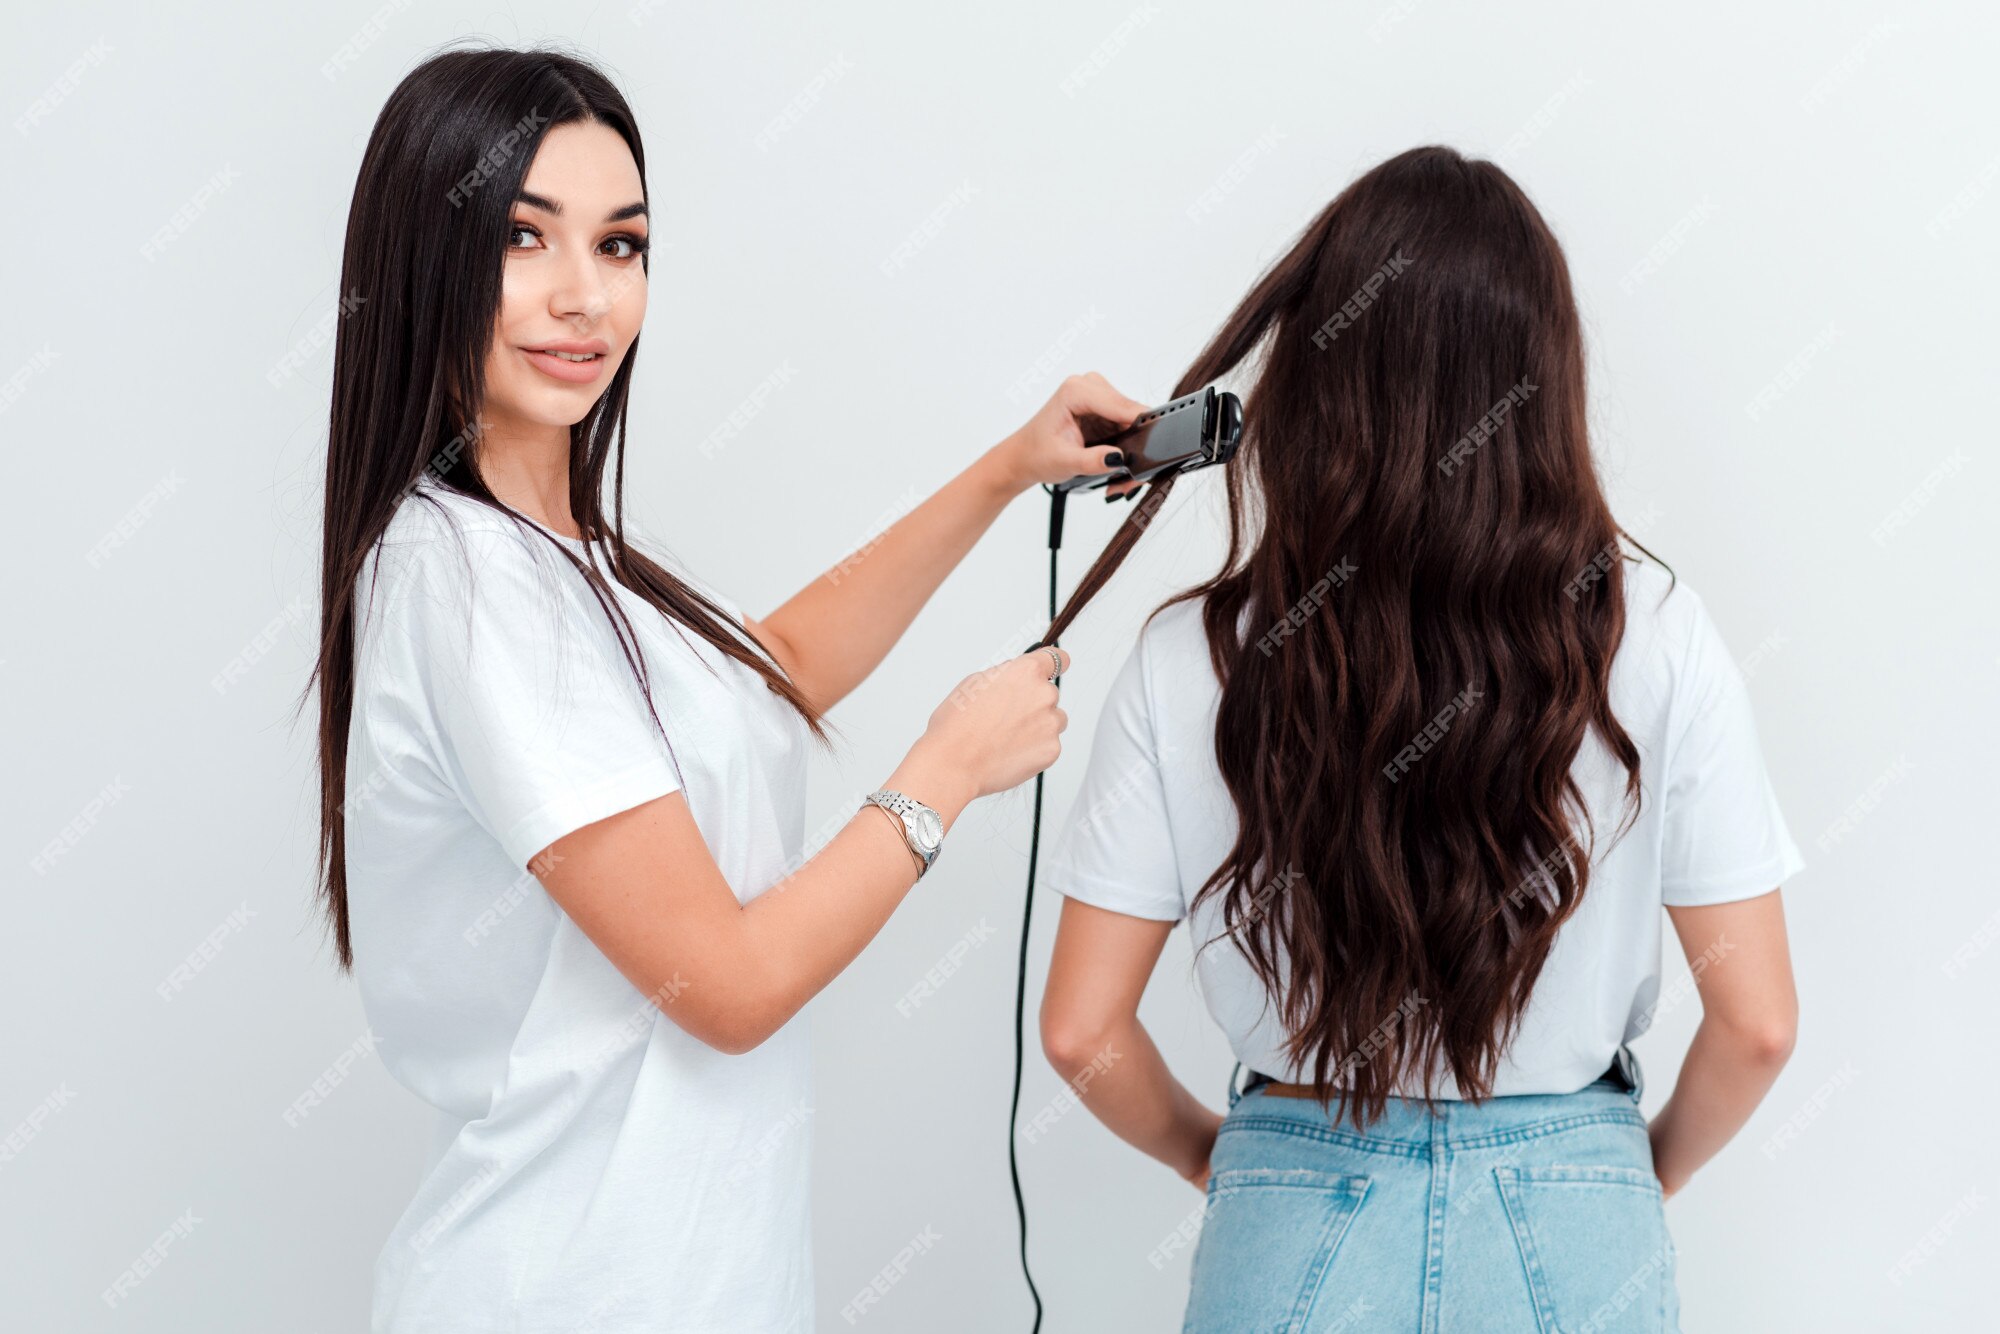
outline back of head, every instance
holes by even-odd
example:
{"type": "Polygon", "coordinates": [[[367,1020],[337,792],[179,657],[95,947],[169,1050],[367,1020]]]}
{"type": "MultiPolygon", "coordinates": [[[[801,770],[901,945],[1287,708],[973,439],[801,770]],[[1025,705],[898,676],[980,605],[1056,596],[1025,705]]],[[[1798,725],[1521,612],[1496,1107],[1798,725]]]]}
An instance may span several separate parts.
{"type": "Polygon", "coordinates": [[[1427,146],[1379,164],[1335,197],[1233,313],[1176,390],[1182,393],[1250,363],[1242,447],[1229,475],[1230,549],[1222,574],[1173,600],[1199,599],[1222,692],[1216,755],[1242,824],[1233,852],[1200,892],[1221,895],[1228,935],[1210,947],[1240,947],[1278,1001],[1295,1062],[1323,1086],[1346,1084],[1357,1123],[1378,1113],[1387,1095],[1449,1075],[1467,1097],[1484,1095],[1560,926],[1586,889],[1594,830],[1570,767],[1593,727],[1626,771],[1628,800],[1638,797],[1638,752],[1608,708],[1610,667],[1625,624],[1619,534],[1591,465],[1579,320],[1562,251],[1537,210],[1500,167],[1427,146]]]}

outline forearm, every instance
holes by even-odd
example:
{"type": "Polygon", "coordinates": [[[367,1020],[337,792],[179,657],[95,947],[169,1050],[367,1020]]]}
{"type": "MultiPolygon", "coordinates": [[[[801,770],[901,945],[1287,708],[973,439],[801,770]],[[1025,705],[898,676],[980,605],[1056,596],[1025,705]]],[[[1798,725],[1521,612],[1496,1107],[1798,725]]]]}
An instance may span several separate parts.
{"type": "Polygon", "coordinates": [[[1106,1032],[1093,1050],[1070,1049],[1052,1057],[1057,1069],[1091,1113],[1124,1142],[1190,1178],[1205,1168],[1220,1116],[1203,1106],[1172,1073],[1142,1024],[1135,1018],[1106,1032]]]}
{"type": "MultiPolygon", "coordinates": [[[[742,1031],[733,1045],[747,1049],[778,1029],[860,955],[918,880],[918,863],[891,814],[863,806],[824,848],[742,908],[732,934],[742,1031]]],[[[936,810],[947,832],[972,799],[965,775],[947,759],[931,754],[920,742],[882,787],[906,793],[936,810]]]]}
{"type": "Polygon", "coordinates": [[[1009,472],[997,445],[923,502],[776,609],[762,622],[789,645],[801,686],[821,709],[829,708],[872,674],[940,585],[1025,484],[1009,472]]]}
{"type": "Polygon", "coordinates": [[[1776,1080],[1788,1056],[1788,1047],[1777,1047],[1704,1018],[1696,1033],[1671,1096],[1649,1127],[1657,1175],[1669,1193],[1677,1190],[1741,1130],[1776,1080]]]}

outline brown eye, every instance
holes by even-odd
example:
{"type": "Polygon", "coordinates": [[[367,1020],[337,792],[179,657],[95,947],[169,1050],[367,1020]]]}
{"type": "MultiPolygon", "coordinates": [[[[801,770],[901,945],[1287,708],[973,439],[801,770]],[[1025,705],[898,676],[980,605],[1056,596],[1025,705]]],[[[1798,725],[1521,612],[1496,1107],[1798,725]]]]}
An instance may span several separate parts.
{"type": "Polygon", "coordinates": [[[532,241],[525,246],[517,244],[517,238],[525,236],[531,238],[538,238],[539,234],[534,228],[518,224],[510,228],[509,237],[509,248],[532,248],[532,241]]]}
{"type": "Polygon", "coordinates": [[[645,242],[639,238],[625,235],[610,237],[604,242],[604,246],[613,248],[612,258],[621,259],[629,259],[643,253],[646,248],[645,242]]]}

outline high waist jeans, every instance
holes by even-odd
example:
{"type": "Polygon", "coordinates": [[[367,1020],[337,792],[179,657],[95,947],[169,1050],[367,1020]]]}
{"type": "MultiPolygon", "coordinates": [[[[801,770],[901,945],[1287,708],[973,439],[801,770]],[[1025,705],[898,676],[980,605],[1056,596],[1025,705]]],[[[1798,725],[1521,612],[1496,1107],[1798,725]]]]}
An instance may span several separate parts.
{"type": "Polygon", "coordinates": [[[1367,1331],[1611,1334],[1679,1330],[1675,1261],[1638,1096],[1637,1062],[1624,1050],[1612,1073],[1574,1094],[1497,1097],[1480,1104],[1441,1102],[1433,1115],[1417,1100],[1391,1099],[1387,1114],[1363,1133],[1336,1123],[1314,1100],[1263,1094],[1265,1077],[1253,1074],[1240,1094],[1231,1080],[1230,1108],[1213,1150],[1205,1218],[1194,1258],[1185,1334],[1362,1334],[1367,1331]]]}

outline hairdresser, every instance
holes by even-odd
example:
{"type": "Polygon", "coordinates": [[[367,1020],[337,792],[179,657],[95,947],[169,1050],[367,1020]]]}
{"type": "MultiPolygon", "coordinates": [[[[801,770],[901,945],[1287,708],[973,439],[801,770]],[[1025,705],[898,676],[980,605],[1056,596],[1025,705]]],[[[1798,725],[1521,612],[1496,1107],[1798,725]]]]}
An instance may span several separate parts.
{"type": "Polygon", "coordinates": [[[812,1100],[802,1007],[857,957],[931,864],[968,802],[1022,783],[1058,758],[1064,651],[1040,647],[963,680],[895,768],[815,856],[802,857],[807,737],[826,743],[822,716],[873,672],[952,569],[1012,499],[1038,484],[1120,469],[1117,451],[1092,445],[1143,410],[1094,374],[1067,379],[1042,409],[827,578],[815,578],[763,620],[627,537],[622,520],[623,426],[647,295],[649,204],[641,139],[627,102],[597,68],[559,54],[451,51],[415,69],[389,98],[366,147],[349,217],[341,290],[404,295],[366,303],[338,332],[326,489],[320,690],[322,892],[339,965],[353,971],[385,1068],[439,1114],[426,1165],[375,1266],[374,1331],[517,1328],[796,1329],[810,1324],[809,1134],[788,1132],[812,1100]],[[518,149],[468,189],[483,146],[526,133],[518,149]]]}

